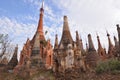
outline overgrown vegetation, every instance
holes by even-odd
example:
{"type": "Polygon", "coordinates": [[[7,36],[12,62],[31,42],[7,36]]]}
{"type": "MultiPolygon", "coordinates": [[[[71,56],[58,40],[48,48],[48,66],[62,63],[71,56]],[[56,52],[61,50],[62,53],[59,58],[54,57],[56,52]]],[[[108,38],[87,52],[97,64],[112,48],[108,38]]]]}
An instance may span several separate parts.
{"type": "Polygon", "coordinates": [[[41,40],[40,43],[41,44],[45,47],[47,45],[47,41],[43,40],[41,40]]]}
{"type": "Polygon", "coordinates": [[[1,57],[6,54],[7,55],[11,55],[9,54],[13,53],[15,47],[12,43],[11,45],[11,41],[8,35],[9,34],[0,34],[0,57],[1,57]]]}
{"type": "Polygon", "coordinates": [[[38,72],[31,76],[28,76],[22,77],[18,75],[14,75],[13,73],[5,72],[0,73],[0,80],[55,80],[55,78],[52,71],[44,70],[38,70],[38,72]]]}
{"type": "Polygon", "coordinates": [[[96,68],[96,73],[101,74],[99,73],[108,72],[115,74],[118,73],[116,74],[120,73],[120,61],[116,59],[111,59],[109,60],[108,60],[100,62],[96,68]]]}
{"type": "Polygon", "coordinates": [[[36,79],[36,80],[40,78],[41,77],[43,77],[47,80],[55,80],[55,78],[52,72],[53,71],[47,71],[39,70],[39,72],[33,76],[32,80],[36,79]]]}

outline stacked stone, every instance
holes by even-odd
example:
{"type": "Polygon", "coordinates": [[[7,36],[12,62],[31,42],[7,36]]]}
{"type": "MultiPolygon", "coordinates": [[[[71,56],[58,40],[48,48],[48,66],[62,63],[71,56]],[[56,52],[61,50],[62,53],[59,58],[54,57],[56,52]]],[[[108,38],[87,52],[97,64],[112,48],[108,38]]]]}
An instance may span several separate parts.
{"type": "Polygon", "coordinates": [[[56,77],[56,80],[79,80],[80,79],[81,80],[81,76],[79,76],[85,72],[82,72],[80,68],[74,68],[72,69],[66,69],[64,73],[60,73],[60,72],[55,74],[58,74],[54,76],[56,77]]]}
{"type": "Polygon", "coordinates": [[[100,59],[100,58],[95,49],[93,43],[91,36],[91,34],[88,34],[88,39],[89,45],[88,54],[86,56],[86,64],[87,68],[92,68],[96,67],[97,64],[100,59]]]}
{"type": "Polygon", "coordinates": [[[118,37],[119,41],[118,40],[119,44],[117,56],[120,60],[120,29],[119,24],[115,25],[117,26],[118,37]]]}
{"type": "Polygon", "coordinates": [[[106,59],[106,55],[105,51],[102,46],[98,35],[97,34],[98,46],[98,53],[101,59],[104,60],[106,59]]]}
{"type": "Polygon", "coordinates": [[[119,51],[119,42],[118,42],[116,37],[114,35],[114,40],[115,44],[114,49],[114,54],[113,52],[114,57],[118,57],[119,51]]]}
{"type": "Polygon", "coordinates": [[[53,49],[52,46],[50,42],[50,40],[47,40],[46,42],[43,30],[43,17],[44,13],[43,4],[42,2],[42,6],[40,10],[40,16],[37,29],[35,34],[32,40],[30,40],[28,39],[24,45],[20,55],[20,59],[19,64],[15,67],[14,72],[17,74],[22,73],[24,72],[26,76],[29,72],[29,74],[31,74],[36,71],[36,73],[38,69],[43,69],[43,68],[47,69],[51,69],[52,67],[53,55],[52,57],[53,53],[53,49]],[[27,71],[28,73],[26,73],[27,71]]]}
{"type": "Polygon", "coordinates": [[[7,66],[9,70],[13,70],[18,63],[17,57],[18,49],[18,44],[15,48],[14,53],[12,58],[8,64],[7,66]]]}
{"type": "Polygon", "coordinates": [[[57,71],[64,72],[66,68],[67,70],[68,66],[69,68],[73,68],[72,67],[74,63],[74,54],[73,47],[74,49],[73,43],[74,43],[71,35],[70,32],[68,23],[67,16],[64,16],[63,28],[62,37],[58,46],[55,46],[59,43],[55,43],[54,53],[55,53],[54,59],[55,57],[56,59],[54,60],[57,67],[59,64],[59,67],[57,69],[57,71]],[[59,48],[56,48],[57,47],[59,48]]]}
{"type": "Polygon", "coordinates": [[[107,31],[108,43],[109,44],[108,51],[108,58],[113,58],[114,56],[114,47],[112,43],[110,37],[110,35],[107,31]]]}

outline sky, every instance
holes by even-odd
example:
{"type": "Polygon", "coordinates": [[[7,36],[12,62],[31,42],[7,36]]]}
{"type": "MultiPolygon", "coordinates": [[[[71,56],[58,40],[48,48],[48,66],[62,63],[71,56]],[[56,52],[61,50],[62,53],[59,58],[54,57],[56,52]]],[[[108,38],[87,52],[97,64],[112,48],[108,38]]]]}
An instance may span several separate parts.
{"type": "MultiPolygon", "coordinates": [[[[44,0],[44,32],[47,31],[49,32],[45,35],[46,39],[51,39],[51,42],[54,46],[55,34],[58,34],[58,38],[59,40],[61,39],[63,24],[63,17],[64,15],[68,16],[69,27],[73,38],[75,41],[75,31],[77,30],[83,41],[84,47],[85,49],[85,45],[87,41],[87,35],[90,33],[92,36],[93,41],[96,49],[97,49],[97,41],[96,34],[97,32],[100,37],[101,43],[103,46],[104,47],[108,48],[108,42],[106,34],[106,29],[110,34],[110,36],[113,43],[114,45],[113,38],[114,34],[117,38],[118,35],[117,34],[116,24],[120,24],[120,0],[44,0]]],[[[19,50],[20,52],[22,48],[27,39],[28,38],[32,39],[32,38],[36,31],[38,24],[39,17],[41,4],[42,0],[1,0],[0,5],[0,33],[3,34],[8,34],[13,44],[18,44],[19,46],[19,50]]]]}

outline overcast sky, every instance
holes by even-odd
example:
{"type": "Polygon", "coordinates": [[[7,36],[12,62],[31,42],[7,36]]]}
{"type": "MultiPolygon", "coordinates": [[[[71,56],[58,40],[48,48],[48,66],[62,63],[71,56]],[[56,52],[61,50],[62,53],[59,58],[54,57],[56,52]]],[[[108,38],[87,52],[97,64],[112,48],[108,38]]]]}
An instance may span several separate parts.
{"type": "MultiPolygon", "coordinates": [[[[69,25],[72,36],[75,41],[75,32],[77,29],[83,41],[84,46],[87,40],[87,35],[90,33],[92,36],[95,46],[97,50],[97,44],[96,31],[100,37],[101,42],[103,46],[104,47],[108,48],[108,42],[106,34],[106,29],[110,34],[110,36],[113,42],[113,37],[114,35],[117,36],[116,24],[120,23],[120,0],[45,0],[44,3],[44,9],[45,8],[44,13],[45,11],[44,20],[44,33],[47,29],[48,33],[45,37],[46,37],[46,39],[50,38],[52,43],[53,44],[54,44],[55,34],[58,34],[59,36],[59,40],[61,39],[61,35],[63,26],[63,16],[66,15],[68,16],[69,25]]],[[[32,39],[33,35],[34,35],[37,28],[38,23],[41,4],[42,0],[2,0],[0,3],[0,33],[7,34],[9,34],[9,36],[14,44],[18,44],[19,46],[19,51],[22,49],[23,45],[26,41],[28,37],[31,39],[32,39]]]]}

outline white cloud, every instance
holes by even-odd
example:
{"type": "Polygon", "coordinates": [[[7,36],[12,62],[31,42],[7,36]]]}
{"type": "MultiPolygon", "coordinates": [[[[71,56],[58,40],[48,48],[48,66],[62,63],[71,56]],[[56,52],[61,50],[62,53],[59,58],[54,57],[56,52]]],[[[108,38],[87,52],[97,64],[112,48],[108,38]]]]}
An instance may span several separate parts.
{"type": "MultiPolygon", "coordinates": [[[[54,8],[49,4],[44,3],[44,33],[47,29],[48,33],[44,36],[46,36],[46,39],[50,38],[52,43],[53,44],[54,44],[55,34],[58,34],[58,36],[61,36],[62,30],[62,25],[64,25],[60,23],[64,20],[60,17],[64,17],[60,15],[58,15],[57,16],[56,11],[54,11],[54,8]]],[[[40,8],[42,3],[38,0],[23,0],[27,3],[29,3],[33,6],[36,6],[39,11],[40,8]]],[[[46,2],[48,1],[43,1],[46,2]]],[[[62,12],[61,13],[62,15],[62,12]]]]}
{"type": "Polygon", "coordinates": [[[27,37],[32,38],[33,34],[34,36],[33,32],[35,32],[36,28],[37,27],[33,24],[27,24],[19,23],[15,20],[13,20],[7,17],[4,17],[0,18],[0,33],[4,34],[8,34],[13,43],[14,44],[18,44],[19,46],[19,50],[21,50],[23,45],[24,42],[25,44],[25,42],[27,38],[27,37]]]}
{"type": "Polygon", "coordinates": [[[119,0],[113,1],[115,0],[59,0],[61,1],[52,0],[53,3],[57,5],[56,6],[66,12],[63,13],[66,14],[68,16],[70,28],[73,38],[75,38],[75,30],[78,30],[83,39],[84,43],[87,38],[87,34],[90,33],[92,34],[92,36],[94,43],[97,49],[97,43],[96,34],[96,30],[99,33],[101,41],[102,44],[106,46],[104,47],[108,47],[107,37],[106,34],[106,30],[104,29],[107,29],[111,36],[112,42],[113,40],[113,35],[117,36],[117,31],[115,25],[118,23],[120,23],[120,8],[119,4],[120,2],[119,0]],[[58,4],[59,2],[59,6],[58,4]]]}
{"type": "MultiPolygon", "coordinates": [[[[13,20],[7,17],[1,17],[0,20],[0,33],[3,34],[9,34],[10,39],[11,39],[13,44],[18,44],[19,46],[19,54],[22,49],[24,43],[26,42],[27,38],[28,38],[32,39],[34,34],[35,34],[36,28],[37,30],[37,25],[35,24],[28,24],[20,23],[16,20],[15,19],[13,20]]],[[[54,44],[55,34],[57,33],[61,33],[61,27],[56,27],[56,25],[53,25],[49,26],[49,27],[44,25],[44,32],[47,31],[49,32],[45,35],[46,39],[47,41],[47,39],[51,39],[52,44],[54,44]]]]}
{"type": "MultiPolygon", "coordinates": [[[[115,28],[116,23],[120,23],[120,8],[119,4],[120,2],[119,0],[113,1],[115,0],[61,0],[57,1],[55,0],[51,0],[51,3],[55,5],[57,9],[53,9],[55,8],[50,5],[52,4],[45,4],[44,9],[45,7],[44,24],[44,33],[47,29],[48,32],[46,36],[46,39],[50,38],[53,45],[55,37],[55,34],[58,34],[60,41],[63,25],[63,14],[68,16],[68,18],[70,30],[74,40],[75,40],[75,31],[78,30],[83,40],[84,44],[86,43],[88,33],[91,33],[92,35],[93,40],[96,47],[97,49],[97,45],[96,32],[97,31],[100,36],[101,42],[105,47],[108,47],[107,37],[106,34],[106,30],[105,30],[106,28],[111,35],[112,42],[113,40],[113,35],[117,35],[116,26],[115,28]],[[61,12],[60,13],[55,10],[60,8],[61,12]]],[[[34,17],[32,15],[28,15],[25,19],[29,19],[34,21],[37,23],[21,23],[14,19],[14,20],[7,17],[4,17],[0,18],[0,28],[1,32],[8,34],[11,34],[13,40],[14,39],[15,39],[14,42],[19,44],[21,47],[22,49],[23,42],[24,44],[27,38],[27,37],[32,38],[37,28],[38,20],[39,15],[34,17]]],[[[25,2],[30,4],[38,10],[39,10],[41,6],[41,2],[38,0],[24,0],[25,2]]]]}

